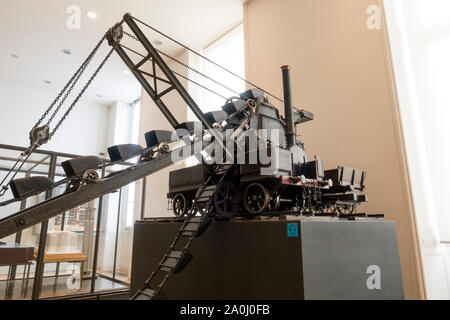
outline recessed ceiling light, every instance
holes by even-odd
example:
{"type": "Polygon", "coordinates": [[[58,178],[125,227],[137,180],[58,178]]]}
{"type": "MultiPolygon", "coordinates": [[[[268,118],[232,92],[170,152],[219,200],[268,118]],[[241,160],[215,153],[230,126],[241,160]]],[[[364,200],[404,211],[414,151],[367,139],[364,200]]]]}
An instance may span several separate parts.
{"type": "Polygon", "coordinates": [[[20,57],[16,54],[11,54],[9,55],[13,58],[17,58],[20,57]]]}
{"type": "Polygon", "coordinates": [[[128,69],[124,69],[123,72],[124,74],[129,75],[131,73],[128,69]]]}
{"type": "Polygon", "coordinates": [[[67,55],[71,55],[71,51],[68,49],[63,49],[62,52],[67,55]]]}
{"type": "Polygon", "coordinates": [[[48,80],[44,80],[44,83],[49,84],[53,83],[52,82],[48,80]]]}
{"type": "Polygon", "coordinates": [[[94,19],[98,16],[97,15],[95,12],[91,11],[87,11],[86,14],[89,18],[94,19]]]}
{"type": "Polygon", "coordinates": [[[154,43],[155,45],[160,46],[162,45],[162,41],[158,40],[155,40],[154,43]]]}

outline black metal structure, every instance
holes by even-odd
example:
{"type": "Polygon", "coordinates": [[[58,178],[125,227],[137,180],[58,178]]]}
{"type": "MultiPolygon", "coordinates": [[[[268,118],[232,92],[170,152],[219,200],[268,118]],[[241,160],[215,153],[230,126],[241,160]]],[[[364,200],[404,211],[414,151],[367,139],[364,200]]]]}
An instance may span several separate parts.
{"type": "MultiPolygon", "coordinates": [[[[43,202],[0,220],[0,239],[41,222],[82,204],[95,199],[105,194],[113,192],[121,187],[165,168],[173,164],[171,156],[172,152],[136,166],[128,168],[118,173],[111,176],[107,176],[96,183],[85,185],[77,190],[70,190],[62,195],[51,198],[43,202]]],[[[193,149],[185,153],[183,148],[172,151],[180,156],[180,161],[190,156],[194,152],[193,149]]]]}
{"type": "MultiPolygon", "coordinates": [[[[39,149],[33,152],[40,159],[27,159],[26,165],[21,168],[20,172],[26,176],[22,179],[33,178],[33,174],[39,177],[47,176],[48,177],[53,176],[58,179],[65,177],[61,172],[62,166],[60,160],[69,158],[72,159],[82,158],[78,155],[48,151],[39,149]]],[[[43,237],[47,234],[46,219],[38,227],[40,230],[36,248],[38,253],[35,265],[36,267],[35,271],[31,273],[34,279],[31,283],[32,290],[28,290],[27,284],[21,292],[21,298],[25,298],[30,297],[34,299],[42,299],[41,289],[44,279],[50,276],[42,274],[44,263],[39,252],[45,252],[46,244],[43,237]]],[[[96,290],[95,284],[98,277],[107,278],[103,273],[97,273],[97,264],[98,256],[101,251],[99,247],[100,237],[101,232],[96,232],[92,230],[95,234],[92,251],[86,254],[94,259],[90,270],[92,275],[90,292],[93,294],[96,290]]],[[[101,224],[102,218],[105,214],[103,207],[103,196],[98,199],[96,230],[102,230],[101,224]]],[[[27,148],[0,144],[0,153],[10,154],[12,152],[23,152],[27,148]]],[[[0,171],[4,172],[8,172],[11,168],[5,164],[17,161],[14,157],[0,155],[0,159],[5,165],[0,167],[0,171]]],[[[12,282],[9,282],[5,296],[10,299],[15,296],[19,298],[12,282]]],[[[10,265],[11,272],[8,280],[18,281],[16,273],[17,265],[10,265]]],[[[115,169],[104,166],[101,171],[101,178],[105,177],[106,173],[110,174],[115,172],[115,169]]],[[[66,212],[61,214],[60,223],[61,231],[65,230],[66,212]]],[[[15,236],[14,243],[21,244],[22,238],[22,231],[18,231],[15,236]]],[[[20,211],[26,210],[27,205],[27,198],[20,201],[20,211]]],[[[56,263],[56,268],[55,275],[59,275],[60,263],[56,263]]],[[[132,164],[122,162],[121,164],[127,167],[132,164]]],[[[107,279],[114,282],[120,282],[116,279],[107,279]]],[[[48,200],[50,190],[45,193],[48,200]]],[[[50,191],[55,195],[55,187],[50,191]]],[[[61,180],[69,182],[66,178],[61,180]]],[[[11,203],[16,201],[13,198],[11,203]]],[[[58,183],[54,185],[62,185],[58,183]]],[[[108,160],[104,159],[105,163],[108,160]]]]}
{"type": "MultiPolygon", "coordinates": [[[[136,22],[147,25],[126,13],[122,20],[107,31],[105,35],[60,94],[72,88],[86,68],[101,43],[106,39],[111,47],[109,52],[51,133],[49,125],[66,97],[67,92],[47,123],[44,127],[37,127],[52,109],[59,96],[31,131],[30,136],[31,145],[21,156],[16,164],[25,159],[39,146],[49,141],[114,50],[119,55],[174,129],[184,129],[183,135],[157,130],[146,133],[147,149],[137,145],[112,146],[108,150],[113,164],[122,162],[139,155],[139,164],[102,178],[97,172],[109,166],[96,157],[85,157],[66,161],[64,167],[69,185],[65,193],[0,220],[0,239],[40,222],[45,223],[50,218],[89,201],[115,191],[126,185],[172,165],[175,157],[180,161],[205,150],[209,157],[217,156],[211,145],[219,145],[226,155],[216,163],[205,164],[171,173],[171,179],[175,175],[189,177],[180,184],[176,178],[170,180],[168,199],[172,200],[175,215],[186,217],[168,250],[142,287],[135,293],[132,299],[147,300],[165,297],[161,289],[173,274],[181,272],[192,258],[189,249],[193,240],[205,231],[213,217],[225,219],[240,215],[255,216],[268,213],[277,214],[284,212],[299,215],[344,215],[349,218],[358,204],[368,200],[364,194],[366,172],[360,170],[341,167],[324,172],[321,158],[307,161],[303,143],[296,139],[296,125],[313,119],[313,114],[305,110],[293,111],[289,66],[282,66],[284,101],[272,96],[285,103],[285,117],[280,116],[277,108],[272,105],[261,89],[252,89],[228,99],[222,109],[205,115],[177,78],[181,75],[171,70],[161,55],[179,63],[188,68],[193,69],[153,47],[151,43],[136,22]],[[170,92],[176,92],[199,120],[200,136],[196,130],[196,123],[190,122],[180,123],[162,100],[170,92]],[[246,159],[263,154],[272,158],[270,164],[255,163],[237,164],[236,158],[239,151],[244,151],[246,159]],[[239,147],[239,139],[243,134],[260,142],[254,148],[250,147],[235,151],[233,146],[239,147]],[[122,44],[124,35],[136,40],[146,52],[143,54],[122,44]],[[279,137],[262,137],[259,130],[278,131],[279,137]],[[187,146],[172,150],[170,144],[181,138],[187,146]],[[151,62],[152,72],[141,70],[146,62],[151,62]],[[132,52],[141,58],[136,64],[127,52],[132,52]],[[205,174],[199,179],[195,179],[200,169],[205,174]],[[235,130],[230,136],[226,134],[227,129],[235,130]],[[224,162],[224,158],[233,160],[232,164],[224,162]],[[129,27],[131,33],[125,31],[123,27],[129,27]],[[199,141],[201,149],[195,146],[199,141]],[[232,141],[233,149],[227,142],[232,141]]],[[[26,185],[23,193],[16,192],[16,200],[22,200],[31,194],[37,194],[49,189],[48,182],[41,184],[26,185]]],[[[235,93],[232,89],[202,74],[210,80],[235,93]]],[[[45,242],[45,231],[39,240],[45,242]]]]}
{"type": "Polygon", "coordinates": [[[291,147],[295,145],[295,128],[293,116],[292,99],[291,87],[290,80],[290,66],[287,65],[282,67],[283,86],[285,109],[284,108],[285,114],[286,132],[287,148],[291,147]]]}

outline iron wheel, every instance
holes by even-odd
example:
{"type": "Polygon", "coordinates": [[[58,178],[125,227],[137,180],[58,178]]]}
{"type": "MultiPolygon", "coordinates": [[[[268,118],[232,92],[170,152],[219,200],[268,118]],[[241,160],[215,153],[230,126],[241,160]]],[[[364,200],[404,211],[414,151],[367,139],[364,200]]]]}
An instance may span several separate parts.
{"type": "Polygon", "coordinates": [[[266,210],[268,206],[270,201],[270,197],[268,192],[266,188],[262,184],[258,183],[253,183],[248,185],[244,193],[244,204],[245,208],[250,214],[255,215],[260,214],[266,210]]]}
{"type": "Polygon", "coordinates": [[[179,194],[176,194],[173,200],[172,207],[173,212],[176,217],[181,217],[185,215],[187,211],[187,200],[185,196],[181,193],[177,193],[179,194]]]}

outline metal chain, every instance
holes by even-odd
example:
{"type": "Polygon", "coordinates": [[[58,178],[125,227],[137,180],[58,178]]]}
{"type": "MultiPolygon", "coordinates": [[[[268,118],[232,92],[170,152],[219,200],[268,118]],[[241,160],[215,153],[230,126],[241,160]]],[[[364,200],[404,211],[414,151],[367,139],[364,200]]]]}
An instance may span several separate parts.
{"type": "MultiPolygon", "coordinates": [[[[51,116],[47,124],[48,125],[51,123],[78,81],[90,63],[104,40],[107,36],[103,36],[101,39],[72,77],[49,107],[37,122],[31,131],[37,128],[40,124],[48,115],[53,108],[60,99],[64,95],[63,99],[59,103],[56,109],[51,116]]],[[[15,177],[30,156],[34,149],[40,145],[38,144],[31,144],[27,150],[21,154],[14,165],[9,171],[2,181],[0,185],[2,185],[0,192],[0,196],[3,196],[8,189],[8,186],[15,177]],[[3,185],[6,180],[15,169],[19,162],[22,162],[9,180],[7,184],[3,185]]],[[[117,46],[113,46],[107,55],[78,95],[73,102],[44,143],[47,143],[53,136],[67,117],[88,87],[109,58],[117,46]]]]}
{"type": "MultiPolygon", "coordinates": [[[[240,93],[225,85],[214,79],[199,71],[170,55],[156,48],[155,49],[156,51],[171,60],[181,65],[187,69],[192,71],[203,77],[220,86],[226,89],[235,94],[239,95],[240,93]]],[[[125,31],[123,31],[124,34],[133,39],[139,42],[138,38],[135,36],[125,31]]],[[[191,80],[193,83],[196,83],[191,80]]]]}
{"type": "Polygon", "coordinates": [[[68,109],[62,117],[51,133],[49,137],[49,141],[50,140],[65,120],[72,110],[89,86],[93,80],[94,80],[98,73],[102,68],[116,48],[115,44],[110,50],[107,55],[95,71],[78,95],[74,100],[68,109]]]}
{"type": "Polygon", "coordinates": [[[82,67],[81,71],[77,76],[70,86],[69,88],[66,92],[55,110],[47,123],[49,125],[53,120],[72,91],[75,85],[78,81],[92,60],[93,56],[91,56],[82,67]]]}
{"type": "Polygon", "coordinates": [[[58,101],[66,91],[69,87],[69,90],[64,97],[62,103],[61,101],[48,123],[49,124],[53,119],[70,92],[83,73],[95,54],[98,50],[105,38],[105,36],[103,36],[82,64],[74,74],[69,81],[59,93],[55,99],[36,123],[32,129],[36,129],[40,124],[48,115],[58,101]]]}

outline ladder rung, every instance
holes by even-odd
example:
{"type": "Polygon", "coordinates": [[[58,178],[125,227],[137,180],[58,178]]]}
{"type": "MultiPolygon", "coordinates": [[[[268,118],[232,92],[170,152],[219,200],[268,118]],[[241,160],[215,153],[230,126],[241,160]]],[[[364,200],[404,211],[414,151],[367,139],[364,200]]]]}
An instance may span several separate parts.
{"type": "Polygon", "coordinates": [[[140,293],[133,299],[136,300],[151,300],[151,297],[148,296],[141,293],[140,293]]]}
{"type": "Polygon", "coordinates": [[[171,267],[166,267],[162,265],[161,264],[160,270],[164,272],[168,272],[167,273],[171,272],[173,268],[171,267]]]}
{"type": "Polygon", "coordinates": [[[187,223],[185,227],[184,226],[183,231],[193,231],[197,230],[200,223],[201,222],[190,222],[188,223],[187,223]]]}
{"type": "Polygon", "coordinates": [[[145,288],[144,290],[139,291],[138,295],[136,296],[135,300],[151,300],[151,297],[152,299],[155,292],[155,290],[149,288],[145,288]]]}
{"type": "Polygon", "coordinates": [[[193,231],[186,231],[186,230],[182,232],[182,236],[188,237],[192,237],[190,236],[194,235],[195,232],[193,231]]]}
{"type": "Polygon", "coordinates": [[[172,251],[165,259],[161,265],[161,270],[167,272],[171,272],[173,268],[173,273],[178,273],[182,271],[190,261],[192,259],[192,255],[187,251],[186,250],[184,251],[172,251]]]}
{"type": "Polygon", "coordinates": [[[222,165],[216,169],[216,173],[219,173],[224,172],[229,170],[233,165],[229,164],[227,165],[222,165]]]}

